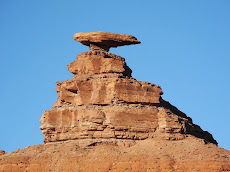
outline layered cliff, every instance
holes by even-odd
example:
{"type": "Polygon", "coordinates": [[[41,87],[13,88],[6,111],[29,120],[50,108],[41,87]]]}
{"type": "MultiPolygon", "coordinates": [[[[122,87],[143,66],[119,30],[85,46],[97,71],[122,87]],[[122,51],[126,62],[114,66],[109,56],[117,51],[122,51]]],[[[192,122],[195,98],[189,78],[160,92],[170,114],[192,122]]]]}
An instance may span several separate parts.
{"type": "Polygon", "coordinates": [[[52,109],[45,111],[40,120],[42,133],[44,134],[44,145],[39,145],[30,147],[10,153],[0,155],[0,170],[27,171],[113,171],[202,171],[222,171],[230,170],[229,151],[217,147],[217,143],[210,133],[204,131],[197,125],[193,124],[192,119],[165,100],[160,96],[164,93],[159,86],[149,82],[138,81],[132,77],[132,71],[127,65],[124,58],[108,52],[109,48],[125,45],[136,44],[141,43],[136,38],[130,35],[115,34],[103,32],[91,32],[89,33],[79,33],[74,35],[74,39],[89,47],[92,51],[84,52],[78,55],[76,60],[68,65],[68,70],[75,75],[72,79],[61,82],[57,82],[57,87],[58,99],[53,105],[52,109]]]}

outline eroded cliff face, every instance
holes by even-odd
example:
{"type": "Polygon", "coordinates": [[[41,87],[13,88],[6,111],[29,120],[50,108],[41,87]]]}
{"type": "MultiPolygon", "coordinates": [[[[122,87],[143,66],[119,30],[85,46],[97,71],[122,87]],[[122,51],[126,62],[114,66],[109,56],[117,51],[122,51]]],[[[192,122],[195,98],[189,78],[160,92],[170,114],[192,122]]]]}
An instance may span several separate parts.
{"type": "Polygon", "coordinates": [[[141,42],[130,35],[115,34],[102,32],[91,32],[89,33],[82,33],[74,35],[74,39],[89,47],[92,51],[82,53],[77,56],[77,60],[68,65],[68,70],[75,75],[72,79],[61,82],[57,82],[57,87],[58,99],[53,105],[52,109],[44,112],[40,120],[42,133],[44,134],[44,144],[28,147],[24,149],[9,153],[0,150],[0,171],[28,171],[120,171],[226,171],[230,171],[230,152],[218,147],[216,141],[211,134],[203,130],[197,125],[193,124],[192,119],[165,100],[160,96],[164,93],[159,86],[149,82],[138,81],[132,77],[132,71],[127,65],[124,58],[114,54],[107,52],[110,48],[124,45],[137,44],[141,42]]]}

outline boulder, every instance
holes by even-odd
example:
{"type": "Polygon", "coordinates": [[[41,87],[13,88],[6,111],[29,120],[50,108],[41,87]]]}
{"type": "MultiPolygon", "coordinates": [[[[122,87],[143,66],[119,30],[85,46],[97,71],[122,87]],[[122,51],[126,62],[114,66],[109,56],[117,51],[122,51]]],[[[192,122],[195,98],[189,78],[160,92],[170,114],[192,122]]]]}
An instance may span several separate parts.
{"type": "Polygon", "coordinates": [[[75,40],[83,44],[83,45],[90,46],[88,47],[92,50],[96,50],[109,51],[109,50],[111,47],[115,47],[134,44],[139,44],[142,42],[138,41],[133,35],[118,34],[106,32],[96,31],[98,32],[82,32],[74,34],[74,40],[75,40]]]}

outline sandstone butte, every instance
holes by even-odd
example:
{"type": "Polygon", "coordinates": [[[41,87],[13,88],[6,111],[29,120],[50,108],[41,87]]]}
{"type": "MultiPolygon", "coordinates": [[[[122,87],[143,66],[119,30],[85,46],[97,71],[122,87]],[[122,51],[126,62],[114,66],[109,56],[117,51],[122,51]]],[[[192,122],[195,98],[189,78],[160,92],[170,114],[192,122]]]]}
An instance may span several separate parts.
{"type": "Polygon", "coordinates": [[[114,171],[118,172],[123,171],[150,171],[159,172],[176,171],[180,172],[195,171],[203,171],[207,172],[218,171],[230,171],[230,152],[217,146],[217,142],[208,131],[204,131],[197,125],[192,123],[192,119],[165,100],[161,96],[163,93],[160,86],[148,82],[138,81],[132,77],[132,71],[127,65],[124,58],[108,52],[109,48],[125,45],[140,43],[135,37],[129,35],[117,34],[102,32],[92,32],[88,33],[79,33],[74,35],[74,39],[90,47],[92,51],[82,53],[77,56],[77,60],[68,65],[68,70],[75,75],[72,79],[61,82],[57,82],[57,87],[58,99],[53,105],[52,109],[45,111],[40,120],[42,133],[44,134],[44,144],[31,146],[12,152],[5,153],[4,151],[0,151],[0,171],[8,172],[11,171],[16,172],[71,171],[114,171]]]}

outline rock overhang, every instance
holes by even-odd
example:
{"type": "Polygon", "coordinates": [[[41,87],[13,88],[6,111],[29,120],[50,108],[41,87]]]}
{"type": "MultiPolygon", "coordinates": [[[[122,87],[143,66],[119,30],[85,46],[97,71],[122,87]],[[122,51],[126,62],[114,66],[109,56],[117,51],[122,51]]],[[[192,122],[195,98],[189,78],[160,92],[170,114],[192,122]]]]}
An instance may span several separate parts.
{"type": "Polygon", "coordinates": [[[84,45],[89,46],[90,49],[95,50],[109,51],[110,48],[113,47],[115,48],[119,46],[129,45],[136,44],[140,44],[141,42],[135,37],[131,35],[119,34],[114,33],[97,31],[98,32],[82,32],[74,34],[74,40],[75,40],[83,44],[84,45]]]}

